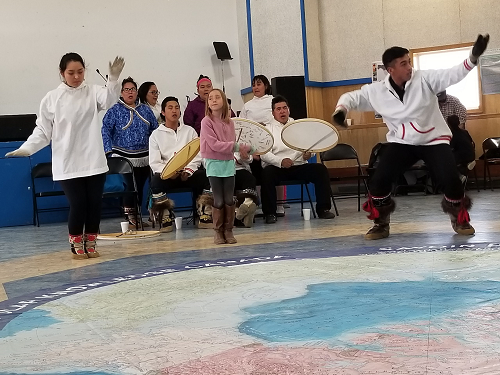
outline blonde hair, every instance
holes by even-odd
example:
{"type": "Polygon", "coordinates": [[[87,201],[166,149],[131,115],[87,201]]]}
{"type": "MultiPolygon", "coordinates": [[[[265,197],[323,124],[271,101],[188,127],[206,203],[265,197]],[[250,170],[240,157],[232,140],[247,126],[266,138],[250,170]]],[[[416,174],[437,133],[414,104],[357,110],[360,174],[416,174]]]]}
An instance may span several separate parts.
{"type": "Polygon", "coordinates": [[[220,94],[223,100],[223,105],[221,111],[221,119],[225,122],[229,122],[229,106],[226,95],[225,94],[222,90],[215,88],[209,92],[209,93],[206,100],[205,111],[205,115],[211,117],[213,116],[212,111],[209,106],[209,102],[208,97],[213,91],[218,91],[220,94]]]}

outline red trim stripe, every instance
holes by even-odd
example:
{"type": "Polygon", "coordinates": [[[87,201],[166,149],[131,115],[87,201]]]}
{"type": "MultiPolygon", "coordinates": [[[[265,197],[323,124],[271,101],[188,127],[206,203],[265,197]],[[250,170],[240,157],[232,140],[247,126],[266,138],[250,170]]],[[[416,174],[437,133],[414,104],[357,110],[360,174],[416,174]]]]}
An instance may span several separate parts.
{"type": "Polygon", "coordinates": [[[402,124],[403,134],[402,135],[402,139],[404,139],[405,135],[405,126],[406,125],[402,124]]]}
{"type": "Polygon", "coordinates": [[[421,134],[425,134],[430,132],[434,130],[436,128],[434,127],[426,131],[421,131],[417,129],[416,128],[411,121],[410,124],[416,132],[420,133],[421,134]]]}
{"type": "Polygon", "coordinates": [[[470,71],[471,70],[474,68],[470,66],[467,59],[465,60],[464,61],[464,65],[466,69],[470,71]]]}
{"type": "Polygon", "coordinates": [[[435,138],[428,142],[429,143],[433,142],[434,141],[442,140],[451,141],[451,136],[447,136],[445,135],[443,136],[442,136],[435,138]]]}

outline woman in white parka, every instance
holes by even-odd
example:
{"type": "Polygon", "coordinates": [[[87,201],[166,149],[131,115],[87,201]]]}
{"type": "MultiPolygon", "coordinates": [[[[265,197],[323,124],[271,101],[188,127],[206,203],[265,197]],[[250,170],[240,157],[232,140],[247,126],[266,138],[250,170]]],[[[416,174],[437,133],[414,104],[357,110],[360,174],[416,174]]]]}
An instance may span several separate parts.
{"type": "Polygon", "coordinates": [[[50,144],[52,148],[52,164],[53,180],[59,182],[69,202],[70,209],[68,218],[69,240],[74,259],[94,258],[100,256],[95,247],[100,223],[102,195],[108,168],[101,133],[101,122],[98,116],[98,112],[109,108],[117,102],[120,92],[119,76],[124,66],[124,59],[120,57],[109,63],[109,79],[106,86],[88,85],[85,81],[85,63],[82,57],[76,53],[67,53],[61,58],[59,69],[63,82],[55,89],[47,93],[41,102],[40,110],[33,133],[17,150],[7,153],[6,157],[21,156],[30,156],[50,144]]]}

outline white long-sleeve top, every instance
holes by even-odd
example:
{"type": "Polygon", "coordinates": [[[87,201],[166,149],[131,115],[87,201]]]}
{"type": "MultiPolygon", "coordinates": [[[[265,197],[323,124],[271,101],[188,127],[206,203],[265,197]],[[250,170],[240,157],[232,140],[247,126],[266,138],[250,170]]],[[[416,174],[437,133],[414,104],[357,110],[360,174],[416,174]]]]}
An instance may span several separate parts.
{"type": "Polygon", "coordinates": [[[32,134],[20,148],[33,154],[52,143],[52,164],[53,180],[63,180],[100,174],[108,171],[107,161],[105,156],[101,132],[101,121],[98,116],[98,112],[109,108],[117,102],[120,92],[120,84],[116,81],[108,81],[107,86],[87,85],[84,81],[79,87],[74,88],[62,83],[54,90],[48,92],[41,102],[39,114],[36,121],[36,126],[32,134]]]}
{"type": "Polygon", "coordinates": [[[338,102],[337,107],[341,106],[347,110],[375,111],[381,115],[389,130],[386,136],[388,142],[392,142],[413,145],[431,145],[450,142],[452,134],[439,109],[436,94],[461,81],[475,66],[469,58],[458,65],[449,69],[433,70],[414,70],[411,79],[406,84],[402,102],[389,81],[389,74],[384,81],[364,85],[360,89],[342,95],[338,102]]]}
{"type": "Polygon", "coordinates": [[[253,98],[244,104],[239,116],[239,117],[265,124],[267,126],[273,119],[271,104],[273,97],[272,95],[265,95],[259,98],[254,96],[253,98]]]}
{"type": "MultiPolygon", "coordinates": [[[[307,163],[307,161],[303,159],[302,155],[303,153],[299,151],[293,150],[283,143],[281,136],[282,129],[287,124],[283,124],[273,118],[269,125],[265,126],[272,134],[274,138],[274,143],[270,151],[265,154],[261,155],[261,163],[263,168],[268,165],[272,165],[281,168],[281,163],[283,159],[287,158],[291,159],[294,163],[294,165],[301,165],[307,163]]],[[[293,118],[289,118],[287,123],[294,121],[293,118]]]]}
{"type": "MultiPolygon", "coordinates": [[[[181,124],[178,125],[177,132],[163,125],[161,125],[153,131],[149,139],[149,163],[153,173],[161,173],[168,162],[179,150],[192,140],[198,137],[198,135],[193,127],[181,124]]],[[[202,160],[200,153],[195,156],[195,158],[183,169],[191,175],[200,168],[202,160]]]]}
{"type": "Polygon", "coordinates": [[[243,159],[240,154],[239,152],[235,152],[234,155],[235,165],[235,169],[238,170],[246,170],[250,172],[251,172],[250,164],[251,164],[253,160],[253,156],[251,155],[250,154],[248,159],[243,159]]]}

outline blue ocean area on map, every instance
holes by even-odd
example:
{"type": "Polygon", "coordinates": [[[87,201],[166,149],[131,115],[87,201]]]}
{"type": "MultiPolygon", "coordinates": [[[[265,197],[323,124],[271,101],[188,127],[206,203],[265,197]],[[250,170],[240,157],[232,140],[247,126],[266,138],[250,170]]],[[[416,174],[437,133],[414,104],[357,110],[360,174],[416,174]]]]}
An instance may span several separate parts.
{"type": "MultiPolygon", "coordinates": [[[[47,327],[60,321],[50,316],[50,312],[42,309],[33,309],[22,314],[14,319],[5,326],[0,332],[0,338],[4,338],[10,336],[12,336],[19,332],[32,330],[47,327]]],[[[0,375],[4,375],[1,372],[0,375]]]]}
{"type": "Polygon", "coordinates": [[[239,332],[271,342],[282,342],[333,339],[343,334],[361,329],[383,325],[408,323],[412,321],[425,320],[445,315],[451,316],[456,312],[498,303],[500,296],[500,282],[492,281],[479,281],[449,282],[428,279],[421,281],[385,282],[345,282],[325,283],[309,285],[305,294],[299,297],[250,307],[243,309],[249,318],[239,325],[239,332]]]}

